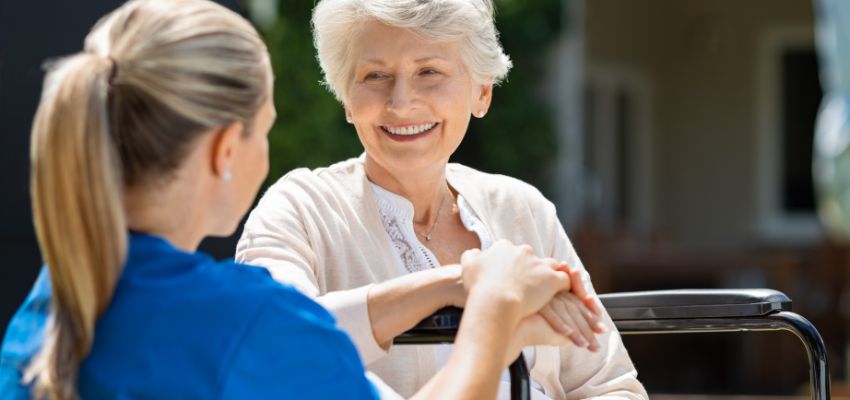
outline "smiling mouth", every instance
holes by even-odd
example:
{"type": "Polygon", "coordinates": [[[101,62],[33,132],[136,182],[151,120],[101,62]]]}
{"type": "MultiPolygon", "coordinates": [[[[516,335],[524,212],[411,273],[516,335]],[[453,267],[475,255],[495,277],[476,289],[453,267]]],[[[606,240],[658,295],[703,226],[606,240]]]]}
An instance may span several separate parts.
{"type": "Polygon", "coordinates": [[[439,124],[435,122],[436,123],[428,123],[416,125],[407,126],[403,127],[398,127],[380,126],[381,130],[382,130],[386,133],[396,136],[411,136],[420,135],[431,131],[439,124]]]}

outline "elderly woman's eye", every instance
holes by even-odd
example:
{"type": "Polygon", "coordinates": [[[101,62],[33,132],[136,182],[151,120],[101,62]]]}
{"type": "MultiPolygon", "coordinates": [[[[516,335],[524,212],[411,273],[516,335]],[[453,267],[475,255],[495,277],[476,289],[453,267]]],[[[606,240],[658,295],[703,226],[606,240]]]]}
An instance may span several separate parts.
{"type": "Polygon", "coordinates": [[[425,68],[420,71],[420,74],[426,76],[438,75],[439,73],[440,72],[435,69],[431,68],[425,68]]]}
{"type": "Polygon", "coordinates": [[[387,78],[387,75],[383,73],[377,72],[369,72],[371,73],[367,73],[364,77],[364,81],[370,81],[381,80],[387,78]]]}

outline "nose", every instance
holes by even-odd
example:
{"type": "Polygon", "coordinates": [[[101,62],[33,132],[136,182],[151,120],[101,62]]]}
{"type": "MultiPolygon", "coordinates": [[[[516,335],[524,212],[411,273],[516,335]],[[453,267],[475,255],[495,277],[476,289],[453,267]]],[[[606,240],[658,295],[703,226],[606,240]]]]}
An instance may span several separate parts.
{"type": "Polygon", "coordinates": [[[396,78],[394,82],[387,104],[387,110],[401,116],[408,114],[413,111],[418,107],[418,95],[416,89],[408,79],[400,78],[396,78]]]}

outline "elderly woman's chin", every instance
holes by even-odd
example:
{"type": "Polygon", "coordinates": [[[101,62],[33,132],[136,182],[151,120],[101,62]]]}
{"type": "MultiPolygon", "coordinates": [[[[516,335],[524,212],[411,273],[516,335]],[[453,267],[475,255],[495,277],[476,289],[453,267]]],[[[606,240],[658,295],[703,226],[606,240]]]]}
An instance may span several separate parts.
{"type": "Polygon", "coordinates": [[[387,146],[366,146],[367,164],[374,163],[386,170],[396,173],[401,173],[405,172],[418,173],[429,170],[442,171],[459,144],[460,140],[449,143],[443,143],[433,138],[424,137],[419,139],[397,143],[393,143],[387,146]]]}

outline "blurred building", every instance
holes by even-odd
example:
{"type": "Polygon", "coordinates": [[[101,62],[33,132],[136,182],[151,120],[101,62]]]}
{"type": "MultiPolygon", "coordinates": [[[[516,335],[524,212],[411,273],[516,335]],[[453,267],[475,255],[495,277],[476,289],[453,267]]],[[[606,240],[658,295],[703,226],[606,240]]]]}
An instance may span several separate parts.
{"type": "MultiPolygon", "coordinates": [[[[567,1],[568,24],[558,65],[565,76],[579,76],[580,85],[565,85],[562,113],[580,121],[561,121],[561,168],[572,168],[560,186],[561,199],[581,206],[567,208],[571,235],[600,292],[693,287],[770,287],[785,291],[794,301],[794,308],[815,322],[827,342],[834,377],[843,377],[847,320],[842,311],[848,261],[846,247],[829,241],[817,219],[811,171],[814,124],[822,95],[814,39],[814,7],[810,0],[639,0],[567,1]],[[566,158],[582,160],[576,166],[566,158]]],[[[793,394],[808,380],[805,353],[791,334],[711,335],[696,337],[627,338],[627,344],[650,388],[656,391],[793,394]]]]}

